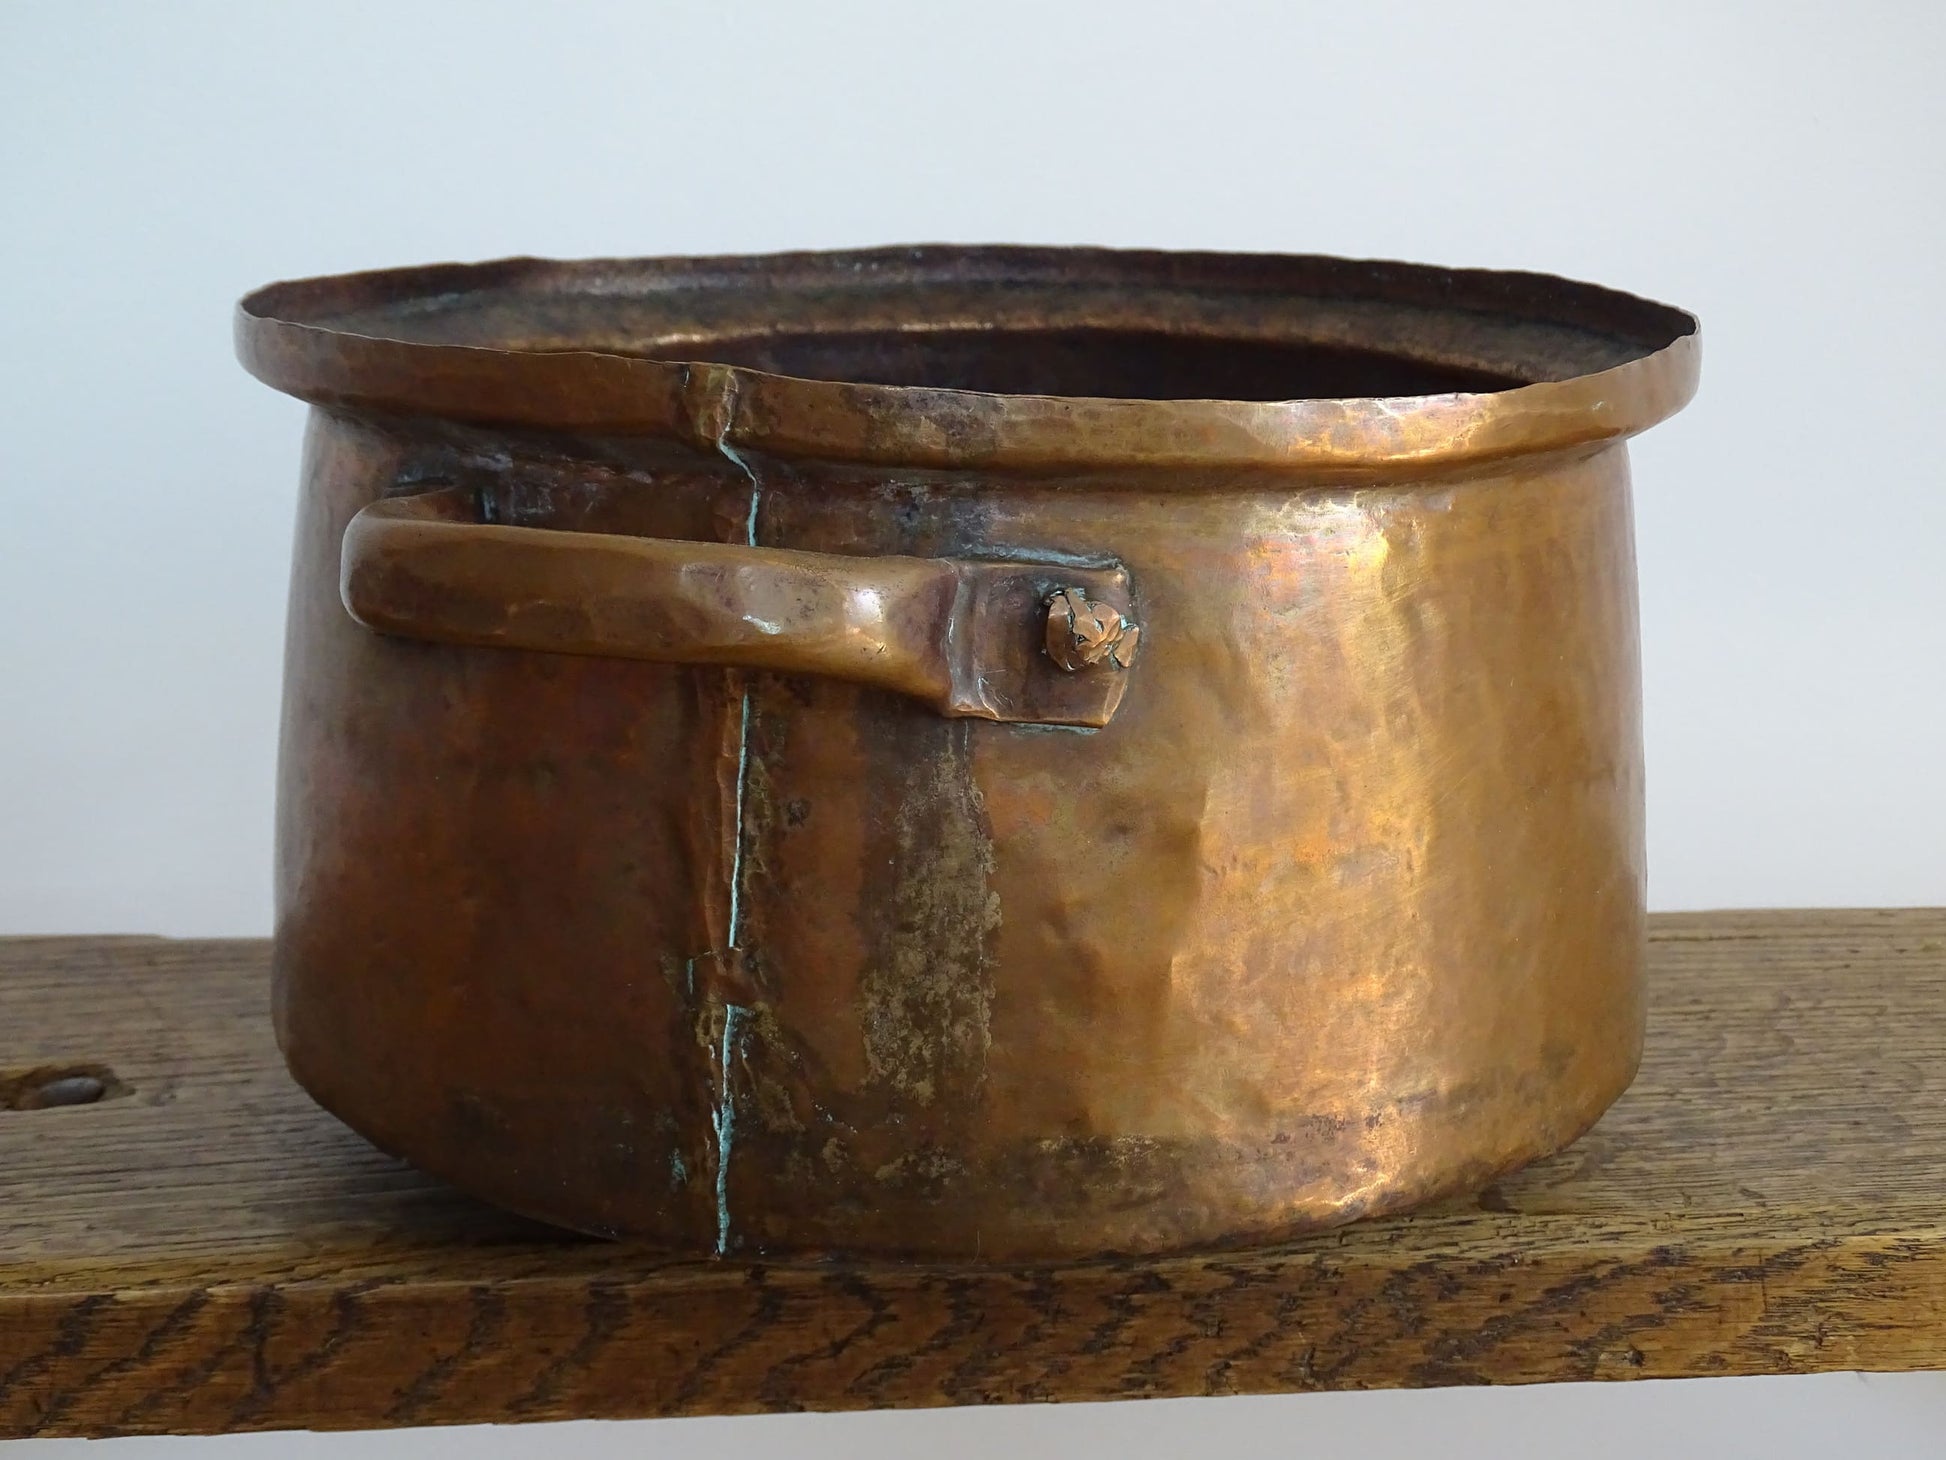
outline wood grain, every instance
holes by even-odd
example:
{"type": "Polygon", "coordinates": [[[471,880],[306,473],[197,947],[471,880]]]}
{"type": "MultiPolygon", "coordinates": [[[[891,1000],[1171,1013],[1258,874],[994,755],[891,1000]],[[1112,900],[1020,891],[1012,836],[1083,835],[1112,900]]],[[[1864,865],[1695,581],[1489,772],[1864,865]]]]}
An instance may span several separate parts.
{"type": "Polygon", "coordinates": [[[1571,1150],[1465,1202],[1271,1251],[1029,1269],[671,1264],[637,1248],[566,1238],[481,1207],[370,1148],[308,1103],[283,1074],[268,1031],[263,943],[44,938],[0,942],[0,1090],[74,1068],[113,1073],[108,1097],[93,1105],[0,1111],[0,1437],[319,1428],[1583,1379],[1946,1367],[1946,910],[1674,915],[1655,920],[1650,1051],[1636,1088],[1571,1150]]]}

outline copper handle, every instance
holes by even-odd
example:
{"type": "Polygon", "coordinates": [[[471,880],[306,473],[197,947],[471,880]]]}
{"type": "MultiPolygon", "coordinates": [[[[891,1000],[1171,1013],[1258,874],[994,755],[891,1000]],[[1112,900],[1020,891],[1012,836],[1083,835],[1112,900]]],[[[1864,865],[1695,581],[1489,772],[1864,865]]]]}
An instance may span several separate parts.
{"type": "Polygon", "coordinates": [[[1012,722],[1100,726],[1108,723],[1121,699],[1136,640],[1128,575],[1120,565],[889,556],[860,557],[720,543],[666,540],[479,522],[470,494],[448,488],[368,504],[348,523],[343,546],[340,594],[353,619],[380,633],[443,643],[802,673],[871,685],[928,701],[941,714],[1012,722]]]}

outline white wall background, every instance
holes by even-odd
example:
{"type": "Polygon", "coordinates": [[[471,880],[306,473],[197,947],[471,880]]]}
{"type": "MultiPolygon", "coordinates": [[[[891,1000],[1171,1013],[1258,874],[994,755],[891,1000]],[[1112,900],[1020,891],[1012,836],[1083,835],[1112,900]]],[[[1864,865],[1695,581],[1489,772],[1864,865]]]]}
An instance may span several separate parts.
{"type": "MultiPolygon", "coordinates": [[[[986,0],[982,4],[877,3],[138,3],[0,0],[0,931],[266,932],[269,822],[283,596],[301,413],[231,363],[228,310],[239,292],[274,278],[447,258],[755,250],[942,239],[1322,251],[1565,272],[1689,306],[1704,317],[1704,390],[1692,408],[1636,445],[1650,777],[1652,901],[1657,906],[1946,903],[1946,773],[1939,754],[1946,687],[1946,481],[1936,440],[1946,388],[1946,8],[1925,0],[1685,0],[1638,4],[986,0]]],[[[1946,1382],[1842,1377],[1788,1380],[590,1427],[571,1441],[587,1455],[1038,1453],[1480,1455],[1946,1453],[1946,1382]]],[[[535,1454],[567,1437],[507,1433],[112,1443],[108,1457],[535,1454]]]]}

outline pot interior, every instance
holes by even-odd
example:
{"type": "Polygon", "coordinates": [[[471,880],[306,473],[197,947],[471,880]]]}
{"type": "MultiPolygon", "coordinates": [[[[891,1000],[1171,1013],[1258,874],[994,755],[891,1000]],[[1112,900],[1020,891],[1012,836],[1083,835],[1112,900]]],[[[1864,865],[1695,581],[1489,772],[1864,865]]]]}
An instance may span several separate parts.
{"type": "Polygon", "coordinates": [[[1004,394],[1159,400],[1208,398],[1254,401],[1370,396],[1386,397],[1504,389],[1526,383],[1516,376],[1372,350],[1318,343],[1086,326],[1048,329],[951,328],[807,331],[735,335],[686,343],[669,358],[705,361],[796,377],[877,385],[930,387],[1004,394]]]}

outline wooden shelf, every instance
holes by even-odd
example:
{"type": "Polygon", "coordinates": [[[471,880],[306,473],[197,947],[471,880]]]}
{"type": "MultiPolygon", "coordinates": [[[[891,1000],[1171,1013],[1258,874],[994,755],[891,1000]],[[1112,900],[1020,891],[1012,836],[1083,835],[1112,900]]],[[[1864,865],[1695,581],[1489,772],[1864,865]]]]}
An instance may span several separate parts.
{"type": "Polygon", "coordinates": [[[1650,1050],[1637,1086],[1585,1140],[1475,1199],[1270,1251],[1016,1270],[671,1263],[639,1249],[562,1237],[479,1206],[373,1150],[310,1104],[283,1074],[268,1031],[264,943],[87,938],[0,941],[0,1106],[61,1068],[113,1072],[109,1097],[91,1105],[0,1111],[0,1437],[319,1428],[1583,1379],[1946,1367],[1946,911],[1675,914],[1654,920],[1650,1050]]]}

